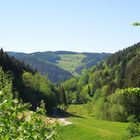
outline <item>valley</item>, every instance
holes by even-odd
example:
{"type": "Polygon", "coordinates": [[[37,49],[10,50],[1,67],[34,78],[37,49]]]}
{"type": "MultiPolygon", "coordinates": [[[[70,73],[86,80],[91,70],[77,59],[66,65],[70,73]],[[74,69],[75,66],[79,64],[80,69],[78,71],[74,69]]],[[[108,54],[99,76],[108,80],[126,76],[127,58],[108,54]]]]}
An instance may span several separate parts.
{"type": "Polygon", "coordinates": [[[99,0],[15,0],[16,1],[7,0],[5,1],[0,1],[0,15],[1,19],[0,26],[0,140],[140,140],[140,37],[140,13],[140,1],[136,0],[130,0],[126,1],[120,0],[99,0]]]}
{"type": "MultiPolygon", "coordinates": [[[[135,140],[139,139],[140,129],[139,123],[140,109],[140,86],[139,75],[140,43],[136,44],[109,56],[106,54],[98,54],[84,53],[80,54],[73,52],[66,52],[62,51],[54,52],[46,52],[42,53],[38,52],[32,54],[16,53],[11,52],[9,57],[9,55],[1,49],[0,54],[1,69],[0,73],[1,77],[13,77],[11,78],[1,78],[2,85],[0,86],[3,94],[7,90],[7,96],[11,96],[10,104],[13,96],[17,100],[21,100],[25,103],[30,103],[31,107],[30,110],[39,112],[36,109],[40,107],[40,118],[43,114],[43,120],[46,124],[45,116],[48,115],[50,119],[53,118],[62,123],[57,129],[56,131],[58,135],[57,139],[60,140],[66,139],[68,140],[72,139],[77,140],[90,140],[94,139],[105,140],[109,140],[113,139],[118,140],[123,140],[127,139],[131,140],[135,140]],[[50,75],[46,76],[42,75],[36,71],[48,66],[47,63],[54,67],[54,69],[49,69],[52,75],[57,70],[62,69],[63,74],[68,73],[73,75],[66,80],[62,81],[56,85],[48,79],[50,75]],[[83,67],[79,73],[75,71],[79,68],[77,67],[83,67]],[[6,82],[11,83],[11,87],[7,86],[6,82]],[[34,69],[32,65],[37,66],[38,69],[34,69]],[[10,57],[14,54],[17,58],[10,57]],[[25,62],[32,62],[32,64],[25,63],[25,62]],[[18,91],[18,95],[14,94],[18,91]],[[47,115],[43,113],[47,111],[47,115]]],[[[24,113],[24,111],[20,114],[27,114],[26,118],[30,118],[31,113],[24,113]]],[[[2,99],[2,102],[5,103],[6,94],[2,99]]],[[[54,121],[52,125],[48,122],[50,126],[58,123],[54,121]]]]}
{"type": "Polygon", "coordinates": [[[47,51],[49,52],[37,52],[29,54],[24,53],[12,52],[8,52],[9,55],[14,57],[19,60],[29,64],[32,68],[37,69],[40,73],[44,75],[48,75],[48,78],[54,83],[58,83],[64,81],[73,77],[74,76],[79,76],[83,70],[89,69],[91,67],[104,60],[112,54],[108,53],[81,53],[66,51],[59,51],[53,52],[47,51]]]}

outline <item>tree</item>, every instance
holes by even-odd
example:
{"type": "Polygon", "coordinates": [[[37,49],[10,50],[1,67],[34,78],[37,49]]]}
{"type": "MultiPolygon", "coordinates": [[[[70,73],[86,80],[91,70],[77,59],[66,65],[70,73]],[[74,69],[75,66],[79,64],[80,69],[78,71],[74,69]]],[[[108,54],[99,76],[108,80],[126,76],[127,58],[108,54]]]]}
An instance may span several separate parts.
{"type": "Polygon", "coordinates": [[[140,129],[139,128],[140,124],[137,118],[133,115],[131,116],[130,116],[128,120],[129,122],[129,124],[127,128],[128,134],[128,138],[137,137],[135,136],[140,136],[140,129]]]}
{"type": "Polygon", "coordinates": [[[135,22],[131,25],[136,26],[140,26],[140,22],[135,22]]]}
{"type": "Polygon", "coordinates": [[[64,86],[60,86],[59,91],[59,101],[62,106],[63,104],[63,108],[64,110],[67,106],[67,100],[64,88],[62,87],[64,86]]]}

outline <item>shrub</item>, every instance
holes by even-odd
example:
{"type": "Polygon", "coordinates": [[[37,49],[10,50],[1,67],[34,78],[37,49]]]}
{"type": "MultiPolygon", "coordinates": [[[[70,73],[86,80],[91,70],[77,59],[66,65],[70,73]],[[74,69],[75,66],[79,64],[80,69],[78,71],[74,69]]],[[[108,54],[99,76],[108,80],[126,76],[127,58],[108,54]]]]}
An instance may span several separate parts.
{"type": "Polygon", "coordinates": [[[108,99],[108,100],[110,104],[110,115],[112,120],[123,121],[127,121],[128,119],[131,115],[135,115],[137,119],[138,118],[139,120],[140,110],[140,101],[139,103],[140,97],[140,88],[126,88],[128,89],[116,90],[115,94],[111,95],[108,99]],[[115,114],[117,117],[114,118],[115,114]]]}
{"type": "Polygon", "coordinates": [[[100,98],[96,101],[95,110],[95,115],[99,118],[103,119],[107,119],[115,121],[127,121],[128,119],[131,115],[135,115],[138,120],[140,120],[139,115],[140,117],[140,88],[128,88],[126,89],[117,89],[114,94],[111,95],[106,97],[98,97],[100,98]]]}
{"type": "Polygon", "coordinates": [[[135,137],[140,135],[140,127],[139,129],[140,124],[138,120],[135,116],[130,116],[128,120],[129,122],[129,124],[127,128],[128,134],[128,138],[135,137]]]}

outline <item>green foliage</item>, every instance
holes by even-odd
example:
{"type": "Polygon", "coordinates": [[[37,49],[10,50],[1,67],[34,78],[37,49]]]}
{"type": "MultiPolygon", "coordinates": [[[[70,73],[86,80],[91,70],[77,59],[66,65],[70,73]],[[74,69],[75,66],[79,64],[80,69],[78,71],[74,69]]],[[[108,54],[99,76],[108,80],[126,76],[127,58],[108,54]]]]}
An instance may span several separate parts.
{"type": "Polygon", "coordinates": [[[68,103],[76,103],[78,99],[77,98],[79,93],[78,92],[78,83],[77,85],[78,79],[76,78],[72,78],[68,80],[62,84],[65,90],[66,96],[67,94],[67,99],[68,103]]]}
{"type": "Polygon", "coordinates": [[[140,124],[136,117],[133,115],[134,116],[130,116],[128,120],[129,122],[129,124],[127,128],[128,134],[128,138],[137,137],[135,136],[140,136],[140,124]]]}
{"type": "Polygon", "coordinates": [[[24,95],[24,100],[27,102],[31,102],[31,103],[33,107],[33,109],[37,109],[36,108],[41,100],[44,100],[45,102],[45,106],[47,110],[47,111],[51,111],[51,107],[52,108],[57,106],[57,96],[55,92],[55,89],[49,80],[47,80],[47,78],[42,76],[38,73],[37,73],[34,75],[28,72],[24,72],[22,78],[24,85],[24,93],[23,97],[24,95]]]}
{"type": "Polygon", "coordinates": [[[77,96],[77,92],[70,92],[72,91],[68,92],[67,96],[67,100],[68,104],[72,104],[70,103],[75,104],[76,102],[77,96]]]}
{"type": "Polygon", "coordinates": [[[137,44],[116,53],[109,57],[106,61],[102,62],[97,65],[92,67],[91,69],[87,71],[81,76],[77,78],[73,78],[67,81],[63,84],[67,95],[68,95],[68,100],[70,104],[71,102],[76,100],[76,103],[86,103],[93,100],[95,104],[95,116],[102,119],[106,119],[118,121],[127,121],[127,118],[131,115],[136,115],[137,118],[139,118],[140,112],[140,102],[139,104],[140,96],[139,97],[140,89],[139,91],[140,83],[140,43],[137,43],[137,44]]]}
{"type": "Polygon", "coordinates": [[[127,121],[127,118],[131,115],[135,115],[138,117],[140,112],[139,97],[139,91],[140,83],[140,43],[137,43],[137,44],[118,52],[114,54],[105,61],[100,63],[84,73],[83,75],[79,77],[74,79],[75,78],[69,80],[64,83],[64,87],[66,91],[67,94],[73,97],[74,97],[73,94],[76,94],[75,99],[76,97],[76,103],[86,103],[89,101],[94,100],[95,104],[96,116],[100,118],[113,120],[120,121],[127,121]],[[124,90],[117,90],[115,89],[126,89],[124,90]],[[124,92],[121,95],[120,92],[124,92]],[[131,87],[130,89],[128,88],[131,87]]]}
{"type": "Polygon", "coordinates": [[[125,78],[126,76],[125,81],[126,82],[128,87],[140,87],[140,66],[139,68],[140,64],[140,56],[138,55],[132,59],[127,65],[125,75],[126,75],[125,78]]]}
{"type": "Polygon", "coordinates": [[[140,23],[139,22],[135,22],[131,25],[136,26],[140,26],[140,23]]]}
{"type": "Polygon", "coordinates": [[[109,118],[109,112],[108,107],[109,105],[106,99],[102,97],[100,97],[95,104],[94,112],[94,116],[99,119],[108,120],[109,118]]]}
{"type": "Polygon", "coordinates": [[[89,102],[86,104],[81,104],[83,105],[74,104],[76,105],[72,104],[74,105],[69,105],[67,109],[67,111],[75,115],[82,116],[92,116],[94,111],[94,106],[93,102],[89,102]]]}
{"type": "Polygon", "coordinates": [[[78,79],[76,78],[72,78],[68,80],[63,83],[63,85],[66,91],[72,91],[73,92],[77,90],[77,85],[78,79]]]}
{"type": "Polygon", "coordinates": [[[128,88],[126,89],[117,89],[115,93],[105,98],[106,97],[100,97],[97,101],[95,107],[95,115],[100,118],[103,119],[107,119],[115,121],[127,121],[127,120],[131,115],[135,115],[137,119],[140,119],[139,117],[140,115],[140,102],[139,104],[140,96],[140,88],[128,88]]]}
{"type": "Polygon", "coordinates": [[[68,99],[68,103],[88,103],[86,102],[91,101],[91,97],[93,96],[93,92],[91,88],[92,88],[92,84],[90,84],[88,85],[89,76],[87,73],[83,75],[79,78],[74,78],[70,79],[63,83],[63,86],[66,92],[68,99]]]}
{"type": "Polygon", "coordinates": [[[44,115],[45,117],[46,113],[45,104],[43,100],[42,100],[40,104],[40,108],[39,106],[36,110],[36,114],[37,113],[41,115],[44,115]]]}
{"type": "MultiPolygon", "coordinates": [[[[38,140],[47,139],[51,139],[49,140],[55,139],[56,135],[56,126],[55,124],[49,125],[51,124],[46,124],[41,115],[39,114],[43,112],[44,109],[38,108],[37,112],[31,112],[28,110],[29,106],[28,104],[21,104],[17,99],[13,99],[12,88],[12,82],[8,79],[6,74],[0,68],[0,139],[2,140],[25,139],[38,140]]],[[[44,106],[42,102],[41,106],[44,106]]]]}
{"type": "Polygon", "coordinates": [[[78,84],[79,89],[80,88],[85,85],[88,84],[89,75],[86,73],[82,75],[79,79],[78,84]]]}
{"type": "Polygon", "coordinates": [[[85,87],[81,90],[79,98],[79,102],[83,103],[87,103],[87,102],[91,101],[91,97],[90,96],[91,92],[90,87],[89,85],[85,85],[87,86],[83,86],[85,87]]]}
{"type": "Polygon", "coordinates": [[[60,85],[59,90],[59,96],[58,94],[59,104],[63,107],[61,108],[65,110],[67,107],[67,99],[65,91],[62,85],[61,87],[60,85]]]}
{"type": "Polygon", "coordinates": [[[122,110],[119,111],[121,117],[125,119],[132,115],[136,115],[137,118],[139,118],[140,112],[140,102],[139,104],[140,96],[140,88],[126,88],[128,89],[118,90],[116,91],[114,95],[111,96],[111,104],[115,104],[119,106],[119,108],[120,106],[122,110]]]}

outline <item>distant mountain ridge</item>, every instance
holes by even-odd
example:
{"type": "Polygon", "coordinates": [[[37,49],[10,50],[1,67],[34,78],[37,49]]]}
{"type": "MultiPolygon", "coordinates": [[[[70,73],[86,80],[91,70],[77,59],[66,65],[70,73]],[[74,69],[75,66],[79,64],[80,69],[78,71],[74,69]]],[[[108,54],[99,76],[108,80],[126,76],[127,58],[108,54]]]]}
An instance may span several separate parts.
{"type": "Polygon", "coordinates": [[[44,75],[47,74],[49,79],[53,82],[56,83],[64,81],[67,79],[71,78],[74,75],[80,74],[83,69],[88,69],[92,66],[95,65],[105,59],[112,54],[108,53],[91,53],[85,52],[81,53],[69,51],[46,51],[44,52],[25,53],[19,52],[8,52],[9,55],[12,56],[21,61],[23,61],[39,71],[40,73],[44,75]]]}

